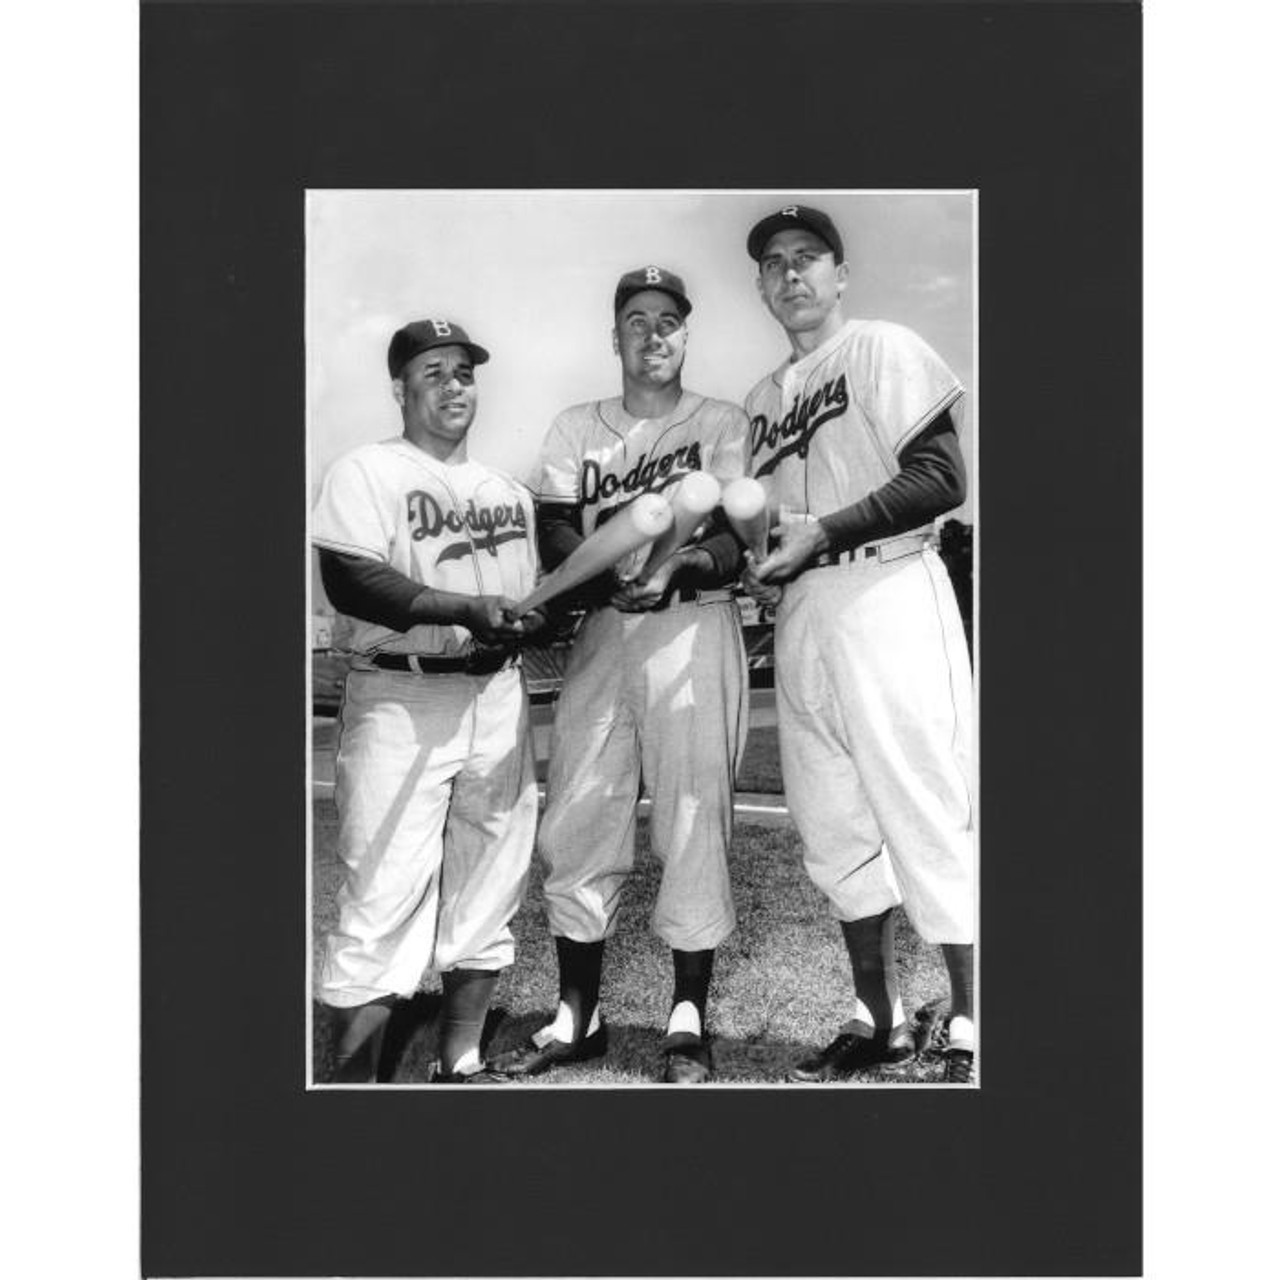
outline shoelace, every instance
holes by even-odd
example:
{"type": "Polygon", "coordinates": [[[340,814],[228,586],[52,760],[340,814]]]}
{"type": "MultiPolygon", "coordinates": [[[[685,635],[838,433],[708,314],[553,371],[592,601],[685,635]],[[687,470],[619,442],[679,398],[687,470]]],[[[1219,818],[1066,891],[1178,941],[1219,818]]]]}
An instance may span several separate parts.
{"type": "Polygon", "coordinates": [[[963,1051],[954,1051],[947,1054],[944,1075],[944,1082],[966,1084],[971,1082],[973,1063],[972,1055],[963,1051]]]}

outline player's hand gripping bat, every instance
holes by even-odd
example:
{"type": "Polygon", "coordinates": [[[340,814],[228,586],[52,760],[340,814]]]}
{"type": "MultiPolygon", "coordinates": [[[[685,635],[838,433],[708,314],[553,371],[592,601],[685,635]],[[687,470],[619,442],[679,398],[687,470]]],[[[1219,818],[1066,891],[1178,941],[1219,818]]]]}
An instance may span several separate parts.
{"type": "Polygon", "coordinates": [[[612,567],[619,559],[664,533],[674,520],[671,504],[657,494],[641,494],[604,525],[595,530],[523,600],[511,610],[511,617],[517,618],[612,567]]]}

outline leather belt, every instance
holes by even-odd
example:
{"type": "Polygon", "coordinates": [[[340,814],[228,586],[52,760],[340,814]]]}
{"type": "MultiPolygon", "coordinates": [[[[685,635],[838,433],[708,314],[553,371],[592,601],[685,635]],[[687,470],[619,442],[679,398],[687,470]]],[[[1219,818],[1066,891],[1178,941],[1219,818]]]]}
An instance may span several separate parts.
{"type": "Polygon", "coordinates": [[[468,655],[447,657],[414,654],[382,653],[370,655],[369,659],[375,666],[385,670],[421,674],[443,674],[458,673],[474,675],[493,674],[518,662],[518,654],[510,650],[491,650],[478,650],[468,655]]]}
{"type": "Polygon", "coordinates": [[[873,559],[883,563],[889,563],[921,551],[929,543],[925,534],[910,534],[860,546],[853,549],[836,553],[824,553],[815,558],[812,567],[827,567],[851,564],[863,559],[873,559]]]}

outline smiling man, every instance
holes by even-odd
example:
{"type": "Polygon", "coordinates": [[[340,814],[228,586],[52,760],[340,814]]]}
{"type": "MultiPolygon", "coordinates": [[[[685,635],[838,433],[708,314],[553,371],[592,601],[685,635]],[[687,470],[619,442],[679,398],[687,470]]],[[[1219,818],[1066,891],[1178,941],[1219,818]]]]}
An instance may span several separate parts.
{"type": "MultiPolygon", "coordinates": [[[[545,897],[561,975],[557,1015],[525,1045],[493,1060],[495,1072],[523,1077],[605,1053],[607,1030],[598,1006],[603,956],[635,858],[636,808],[643,784],[652,798],[650,843],[663,868],[651,926],[672,951],[674,982],[658,1079],[667,1083],[704,1083],[713,1075],[705,1015],[715,950],[736,924],[727,866],[735,772],[747,729],[747,669],[738,609],[725,585],[737,577],[742,559],[732,532],[714,522],[656,570],[623,584],[616,574],[603,575],[587,592],[588,612],[575,638],[554,722],[545,813],[537,844],[546,866],[545,897]]],[[[571,407],[557,417],[543,446],[539,506],[540,546],[545,566],[553,569],[590,533],[642,493],[669,491],[688,473],[703,470],[725,484],[743,474],[746,418],[739,407],[690,392],[681,385],[691,306],[680,276],[651,265],[624,274],[614,291],[612,345],[621,365],[622,395],[571,407]]]]}
{"type": "Polygon", "coordinates": [[[343,692],[336,766],[339,853],[347,874],[338,895],[338,919],[327,939],[319,996],[334,1012],[338,1083],[374,1083],[380,1043],[393,1002],[414,993],[426,973],[439,974],[444,992],[434,1083],[463,1083],[481,1076],[480,1036],[495,980],[515,957],[510,925],[523,894],[532,854],[537,798],[518,645],[544,621],[537,612],[515,622],[508,611],[533,587],[537,571],[532,496],[516,480],[468,458],[466,440],[477,409],[476,370],[490,355],[451,320],[424,320],[397,330],[387,351],[391,390],[402,420],[402,434],[355,449],[338,460],[325,477],[311,529],[325,586],[354,662],[343,692]]]}
{"type": "Polygon", "coordinates": [[[911,1038],[896,985],[893,908],[901,903],[920,937],[942,946],[952,991],[945,1081],[968,1084],[974,1077],[973,971],[974,901],[973,807],[970,788],[971,674],[963,628],[948,574],[928,542],[933,520],[965,500],[965,472],[952,412],[964,392],[954,375],[920,336],[897,324],[845,317],[840,306],[849,276],[841,236],[827,214],[791,204],[759,221],[748,236],[748,253],[759,265],[759,295],[788,338],[790,357],[749,392],[752,473],[769,488],[780,519],[772,552],[748,568],[743,581],[757,599],[777,606],[775,652],[780,750],[788,804],[804,843],[806,869],[840,923],[854,973],[853,1015],[829,1045],[795,1064],[789,1077],[796,1082],[829,1081],[866,1068],[891,1068],[912,1055],[911,1038]]]}

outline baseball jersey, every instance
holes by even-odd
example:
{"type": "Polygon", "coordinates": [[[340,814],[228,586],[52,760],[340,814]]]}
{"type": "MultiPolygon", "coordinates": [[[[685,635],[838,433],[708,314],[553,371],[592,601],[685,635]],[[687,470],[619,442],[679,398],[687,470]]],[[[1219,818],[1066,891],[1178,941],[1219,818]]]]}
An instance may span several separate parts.
{"type": "MultiPolygon", "coordinates": [[[[356,448],[338,459],[325,476],[312,519],[312,542],[318,547],[383,563],[426,587],[469,595],[502,595],[518,600],[532,591],[537,571],[532,499],[529,490],[504,473],[472,460],[444,465],[401,436],[356,448]]],[[[471,636],[466,627],[423,623],[404,633],[365,620],[340,616],[334,643],[358,653],[393,652],[453,656],[467,649],[471,636]]]]}
{"type": "Polygon", "coordinates": [[[826,343],[802,358],[784,365],[753,387],[745,402],[750,421],[750,472],[770,489],[771,504],[820,518],[855,503],[897,475],[899,452],[930,422],[961,399],[964,387],[935,351],[910,329],[887,321],[850,319],[826,343]]]}
{"type": "Polygon", "coordinates": [[[684,391],[673,412],[660,419],[637,419],[625,411],[621,396],[574,406],[557,415],[542,448],[539,496],[540,501],[582,504],[582,534],[587,537],[601,522],[642,492],[660,492],[694,470],[707,471],[723,484],[744,475],[747,416],[736,405],[684,391]]]}

